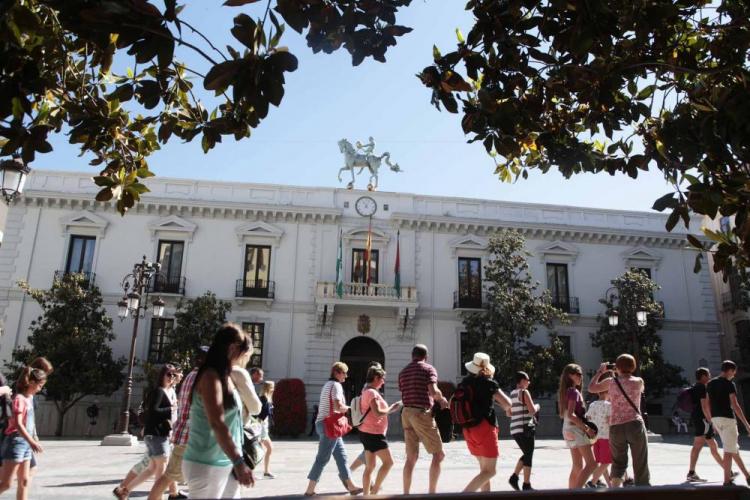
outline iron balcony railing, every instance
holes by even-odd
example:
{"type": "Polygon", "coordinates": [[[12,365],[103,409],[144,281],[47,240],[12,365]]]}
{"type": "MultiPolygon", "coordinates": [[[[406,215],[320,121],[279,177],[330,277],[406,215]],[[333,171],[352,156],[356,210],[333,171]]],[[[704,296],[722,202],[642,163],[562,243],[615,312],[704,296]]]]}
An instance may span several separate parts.
{"type": "Polygon", "coordinates": [[[152,279],[149,285],[149,293],[161,293],[185,295],[186,277],[184,276],[172,276],[158,272],[152,279]]]}
{"type": "Polygon", "coordinates": [[[54,280],[62,280],[66,275],[73,274],[77,274],[82,275],[83,279],[80,285],[84,288],[87,288],[95,283],[96,273],[89,271],[82,271],[78,272],[70,271],[65,271],[57,270],[54,274],[54,280]]]}
{"type": "Polygon", "coordinates": [[[236,283],[235,297],[241,297],[256,298],[273,299],[275,296],[275,281],[259,280],[252,280],[238,279],[236,283]]]}
{"type": "Polygon", "coordinates": [[[453,296],[453,309],[481,309],[487,307],[487,299],[485,293],[477,294],[470,294],[460,293],[460,291],[454,291],[453,296]]]}
{"type": "Polygon", "coordinates": [[[561,310],[566,313],[571,314],[580,314],[579,297],[567,296],[551,296],[551,305],[561,310]]]}

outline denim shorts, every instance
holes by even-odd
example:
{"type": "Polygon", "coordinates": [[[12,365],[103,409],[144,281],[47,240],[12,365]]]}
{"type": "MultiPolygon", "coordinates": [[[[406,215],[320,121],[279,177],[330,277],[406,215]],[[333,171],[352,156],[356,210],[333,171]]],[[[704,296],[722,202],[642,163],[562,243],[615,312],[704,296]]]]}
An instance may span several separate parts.
{"type": "Polygon", "coordinates": [[[148,435],[143,438],[147,448],[147,453],[149,457],[169,457],[170,449],[169,438],[165,436],[158,436],[148,435]]]}
{"type": "Polygon", "coordinates": [[[6,460],[18,463],[32,460],[32,450],[30,444],[24,438],[17,434],[4,437],[1,453],[3,460],[6,460]]]}

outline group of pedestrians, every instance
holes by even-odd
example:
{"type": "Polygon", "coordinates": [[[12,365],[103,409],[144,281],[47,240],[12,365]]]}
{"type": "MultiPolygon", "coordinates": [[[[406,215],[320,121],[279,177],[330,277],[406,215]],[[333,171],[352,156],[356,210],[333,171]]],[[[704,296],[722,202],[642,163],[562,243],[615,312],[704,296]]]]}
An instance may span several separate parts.
{"type": "Polygon", "coordinates": [[[268,423],[273,411],[272,398],[274,383],[263,380],[263,371],[258,369],[245,370],[252,354],[251,340],[238,325],[227,323],[217,331],[210,346],[201,347],[194,361],[194,367],[181,382],[179,395],[174,392],[182,377],[180,371],[172,365],[165,364],[159,372],[156,386],[146,393],[144,400],[144,437],[147,453],[112,492],[119,499],[128,498],[133,488],[149,477],[154,475],[154,483],[149,493],[148,500],[158,500],[168,490],[170,499],[189,498],[176,487],[186,482],[191,498],[239,498],[241,485],[250,486],[255,483],[251,466],[258,464],[250,461],[247,441],[255,439],[261,442],[265,452],[264,463],[264,478],[274,478],[269,468],[272,445],[268,432],[268,423]],[[262,391],[260,398],[256,386],[262,391]]]}

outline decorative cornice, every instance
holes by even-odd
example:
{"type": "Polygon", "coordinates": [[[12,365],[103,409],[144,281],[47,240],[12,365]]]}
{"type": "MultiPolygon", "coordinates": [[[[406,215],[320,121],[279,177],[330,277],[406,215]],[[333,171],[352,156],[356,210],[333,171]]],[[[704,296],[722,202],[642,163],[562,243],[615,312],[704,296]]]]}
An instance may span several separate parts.
{"type": "Polygon", "coordinates": [[[60,218],[60,222],[63,234],[68,234],[72,228],[81,229],[87,229],[100,236],[103,236],[109,223],[106,219],[88,210],[81,210],[71,214],[70,214],[60,218]]]}
{"type": "Polygon", "coordinates": [[[637,231],[587,226],[578,226],[543,223],[525,223],[486,219],[426,216],[403,213],[393,213],[392,218],[396,226],[405,229],[451,233],[471,233],[486,236],[503,229],[516,229],[529,239],[538,239],[568,241],[574,241],[584,243],[628,245],[632,246],[645,245],[654,247],[681,248],[686,246],[685,234],[674,234],[663,232],[637,231]]]}
{"type": "MultiPolygon", "coordinates": [[[[224,219],[261,220],[279,222],[298,222],[337,223],[341,218],[342,210],[328,208],[274,205],[232,202],[219,202],[143,197],[130,212],[141,215],[193,217],[224,219]]],[[[86,194],[72,194],[59,192],[37,191],[27,191],[20,200],[25,206],[77,210],[87,210],[91,212],[116,212],[114,203],[94,201],[94,197],[86,194]]]]}
{"type": "Polygon", "coordinates": [[[172,215],[149,222],[148,227],[153,240],[159,232],[175,232],[184,234],[188,241],[192,240],[193,235],[197,227],[197,225],[176,215],[172,215]]]}

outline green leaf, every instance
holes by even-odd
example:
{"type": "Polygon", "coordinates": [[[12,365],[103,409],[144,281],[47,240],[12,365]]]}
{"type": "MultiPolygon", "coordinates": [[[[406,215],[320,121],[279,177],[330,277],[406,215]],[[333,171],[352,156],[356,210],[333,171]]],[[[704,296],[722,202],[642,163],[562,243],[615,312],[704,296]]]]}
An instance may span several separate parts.
{"type": "Polygon", "coordinates": [[[656,88],[656,84],[652,84],[647,86],[640,90],[636,96],[637,101],[638,100],[643,100],[648,98],[651,97],[654,92],[656,88]]]}
{"type": "Polygon", "coordinates": [[[105,202],[110,201],[113,197],[113,192],[111,188],[109,187],[105,187],[105,188],[99,191],[95,197],[96,201],[105,202]]]}
{"type": "Polygon", "coordinates": [[[12,114],[15,119],[19,120],[23,119],[25,113],[21,101],[18,97],[14,97],[11,99],[12,107],[12,114]]]}
{"type": "Polygon", "coordinates": [[[442,57],[440,51],[436,45],[433,45],[433,58],[436,62],[437,61],[442,57]]]}
{"type": "Polygon", "coordinates": [[[668,208],[676,208],[678,201],[676,198],[674,193],[668,193],[655,201],[651,209],[661,212],[668,208]]]}
{"type": "Polygon", "coordinates": [[[461,44],[465,43],[465,39],[460,29],[456,27],[455,31],[458,42],[461,44]]]}

